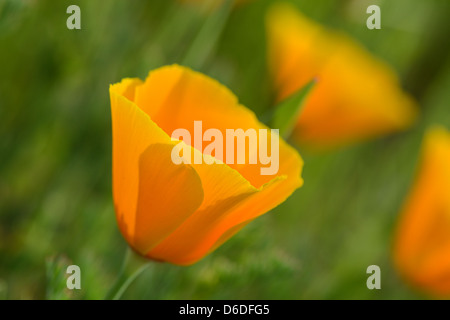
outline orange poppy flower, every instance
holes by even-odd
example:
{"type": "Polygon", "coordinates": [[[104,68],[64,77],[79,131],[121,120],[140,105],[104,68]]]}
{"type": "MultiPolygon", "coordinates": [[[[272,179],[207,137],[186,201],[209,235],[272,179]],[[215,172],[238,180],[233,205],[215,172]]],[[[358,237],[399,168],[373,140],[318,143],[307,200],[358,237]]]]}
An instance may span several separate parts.
{"type": "Polygon", "coordinates": [[[405,279],[414,285],[433,294],[443,296],[450,296],[450,133],[442,128],[435,128],[426,133],[419,170],[415,183],[405,207],[399,223],[396,235],[394,249],[394,258],[396,266],[405,279]]]}
{"type": "MultiPolygon", "coordinates": [[[[138,79],[126,79],[110,87],[113,137],[113,192],[116,215],[121,232],[132,248],[142,255],[152,259],[183,265],[194,263],[219,246],[254,218],[270,210],[282,202],[303,183],[300,176],[303,163],[301,158],[295,150],[280,139],[279,144],[279,169],[276,175],[261,175],[262,164],[237,164],[211,163],[174,164],[171,157],[173,147],[181,142],[170,139],[175,129],[183,128],[194,134],[194,121],[202,121],[204,130],[214,128],[223,133],[228,129],[267,129],[250,110],[238,104],[237,99],[229,90],[211,78],[181,66],[174,65],[163,67],[151,72],[145,82],[138,79]]],[[[204,151],[195,149],[189,148],[195,156],[204,151]]]]}
{"type": "Polygon", "coordinates": [[[287,4],[278,4],[270,9],[267,18],[269,61],[271,71],[273,75],[279,101],[294,93],[313,79],[318,81],[306,102],[292,135],[300,142],[316,148],[323,148],[346,144],[406,128],[411,125],[416,117],[417,109],[414,101],[400,89],[398,80],[392,69],[373,56],[359,44],[344,34],[328,30],[304,16],[293,7],[287,4]]]}

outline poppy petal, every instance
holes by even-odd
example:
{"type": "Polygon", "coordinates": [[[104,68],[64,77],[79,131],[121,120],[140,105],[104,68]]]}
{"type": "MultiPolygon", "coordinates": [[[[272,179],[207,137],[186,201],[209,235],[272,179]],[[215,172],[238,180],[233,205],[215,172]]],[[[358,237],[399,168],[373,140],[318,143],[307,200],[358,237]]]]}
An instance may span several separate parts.
{"type": "Polygon", "coordinates": [[[419,172],[413,188],[405,207],[398,227],[394,249],[394,259],[399,270],[407,279],[419,286],[439,294],[450,294],[450,198],[449,194],[450,186],[450,136],[443,128],[434,128],[427,133],[424,144],[419,172]]]}
{"type": "MultiPolygon", "coordinates": [[[[267,142],[270,143],[271,134],[270,129],[260,123],[253,112],[238,103],[236,96],[227,88],[211,78],[187,68],[176,65],[171,65],[151,72],[143,85],[137,89],[136,98],[137,105],[150,115],[153,120],[170,136],[174,130],[180,128],[187,129],[194,137],[194,121],[201,120],[203,133],[209,129],[219,129],[225,141],[226,129],[241,129],[245,131],[249,129],[259,130],[261,129],[268,130],[267,142]]],[[[250,165],[248,159],[250,153],[247,147],[245,164],[231,164],[227,161],[227,165],[240,172],[254,187],[258,188],[271,180],[273,176],[261,174],[261,168],[265,167],[260,163],[250,165]]],[[[298,161],[302,162],[297,152],[281,139],[279,140],[280,158],[291,155],[298,157],[298,161]]],[[[278,175],[288,174],[282,168],[281,160],[278,175]]],[[[238,152],[235,144],[234,155],[238,152]]],[[[256,143],[259,147],[259,135],[256,143]]]]}
{"type": "Polygon", "coordinates": [[[160,241],[165,238],[179,226],[185,220],[201,206],[203,199],[203,192],[202,183],[196,171],[191,165],[185,164],[181,164],[177,165],[172,162],[171,155],[174,144],[151,144],[143,153],[140,158],[139,193],[136,216],[134,244],[141,254],[145,255],[160,241]]]}
{"type": "MultiPolygon", "coordinates": [[[[133,89],[139,85],[139,81],[126,81],[110,87],[113,130],[113,191],[117,218],[121,231],[128,242],[140,252],[144,251],[155,242],[157,237],[165,235],[170,230],[177,227],[186,217],[194,211],[192,207],[200,205],[203,195],[200,179],[193,169],[183,165],[177,166],[170,160],[170,154],[153,152],[158,148],[171,149],[174,145],[169,136],[152,121],[150,117],[129,100],[133,95],[133,89]],[[172,195],[175,202],[187,204],[182,211],[174,202],[171,208],[175,210],[162,225],[155,224],[143,225],[142,223],[153,222],[154,216],[160,213],[155,211],[155,205],[148,211],[144,205],[150,205],[148,198],[152,199],[159,194],[155,191],[164,189],[160,186],[168,182],[163,180],[171,178],[176,190],[182,189],[181,181],[190,186],[191,191],[172,195]],[[163,157],[167,163],[163,166],[158,167],[142,165],[144,163],[154,163],[158,161],[158,157],[163,157]],[[155,178],[157,173],[162,180],[157,181],[147,181],[151,177],[155,178]],[[177,170],[180,175],[179,180],[174,179],[174,175],[177,170]],[[142,239],[144,231],[149,238],[146,242],[142,239]],[[145,189],[154,191],[154,195],[148,195],[145,189]],[[163,147],[154,144],[164,144],[169,146],[163,147]],[[152,176],[151,170],[159,171],[152,176]]],[[[163,211],[160,207],[158,211],[163,211]]]]}
{"type": "Polygon", "coordinates": [[[293,136],[300,142],[314,148],[323,148],[346,144],[403,129],[409,127],[417,117],[418,109],[412,98],[401,90],[397,76],[389,66],[375,57],[362,46],[345,34],[328,30],[304,16],[292,6],[287,4],[276,4],[269,11],[267,22],[269,61],[278,95],[279,101],[286,98],[304,86],[313,79],[317,79],[317,83],[307,100],[297,123],[293,136]]]}
{"type": "MultiPolygon", "coordinates": [[[[296,189],[301,186],[302,182],[300,178],[295,179],[284,176],[279,176],[263,186],[259,189],[254,188],[236,174],[232,175],[229,174],[232,169],[224,165],[217,164],[205,165],[193,165],[201,177],[205,192],[205,199],[203,205],[176,230],[149,253],[150,257],[167,260],[173,263],[183,265],[194,263],[226,240],[246,224],[258,216],[274,208],[282,202],[296,189]],[[208,194],[208,182],[212,188],[212,193],[208,194]],[[216,186],[212,185],[216,180],[216,186]]],[[[290,157],[284,165],[284,169],[293,173],[292,178],[300,171],[301,165],[296,157],[290,157]]]]}

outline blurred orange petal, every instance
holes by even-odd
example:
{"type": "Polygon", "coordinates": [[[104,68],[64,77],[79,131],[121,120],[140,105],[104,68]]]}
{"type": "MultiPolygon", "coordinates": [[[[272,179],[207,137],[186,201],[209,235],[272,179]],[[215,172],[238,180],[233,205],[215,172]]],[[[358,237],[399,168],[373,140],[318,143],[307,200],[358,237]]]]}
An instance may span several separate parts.
{"type": "Polygon", "coordinates": [[[400,89],[397,77],[391,68],[373,56],[357,42],[344,34],[328,30],[303,15],[289,4],[277,4],[270,9],[267,19],[269,61],[279,101],[284,99],[304,86],[314,78],[318,81],[304,106],[293,134],[299,142],[318,149],[346,144],[404,129],[410,126],[416,118],[417,108],[412,98],[400,89]]]}
{"type": "Polygon", "coordinates": [[[450,133],[443,128],[437,127],[428,131],[425,138],[420,165],[414,186],[407,201],[397,229],[394,250],[394,257],[396,265],[401,274],[412,284],[424,290],[436,295],[450,296],[450,133]]]}

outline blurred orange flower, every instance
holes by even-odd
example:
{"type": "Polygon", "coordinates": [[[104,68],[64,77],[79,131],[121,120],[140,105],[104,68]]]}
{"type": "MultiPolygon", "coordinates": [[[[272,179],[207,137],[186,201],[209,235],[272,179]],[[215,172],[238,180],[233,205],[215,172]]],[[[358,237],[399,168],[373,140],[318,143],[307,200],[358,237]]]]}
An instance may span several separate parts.
{"type": "Polygon", "coordinates": [[[304,86],[313,79],[319,80],[307,101],[297,122],[293,135],[300,142],[315,148],[324,148],[351,143],[406,128],[411,125],[416,117],[417,109],[414,101],[400,89],[398,80],[392,69],[369,53],[359,44],[344,34],[328,30],[304,16],[292,6],[282,3],[273,6],[269,11],[267,18],[269,61],[279,102],[304,86]]]}
{"type": "MultiPolygon", "coordinates": [[[[177,142],[171,140],[170,134],[177,128],[186,128],[192,135],[194,121],[201,120],[204,129],[215,128],[223,132],[227,129],[265,128],[250,110],[238,104],[237,99],[229,90],[211,78],[181,66],[174,65],[163,67],[151,72],[145,82],[138,79],[126,79],[110,87],[113,136],[113,192],[116,215],[120,230],[131,247],[144,256],[157,260],[183,265],[194,263],[219,246],[249,222],[280,204],[296,189],[302,185],[301,173],[303,161],[296,151],[280,139],[279,146],[279,170],[277,175],[269,176],[260,174],[261,164],[238,164],[230,165],[221,163],[205,164],[173,164],[170,153],[177,142]]],[[[205,152],[191,148],[192,153],[205,152]]]]}
{"type": "Polygon", "coordinates": [[[450,296],[450,133],[444,129],[438,127],[430,130],[426,135],[422,152],[421,162],[416,181],[402,214],[398,227],[395,239],[394,252],[394,258],[396,266],[400,272],[409,282],[418,287],[433,294],[441,296],[450,296]]]}

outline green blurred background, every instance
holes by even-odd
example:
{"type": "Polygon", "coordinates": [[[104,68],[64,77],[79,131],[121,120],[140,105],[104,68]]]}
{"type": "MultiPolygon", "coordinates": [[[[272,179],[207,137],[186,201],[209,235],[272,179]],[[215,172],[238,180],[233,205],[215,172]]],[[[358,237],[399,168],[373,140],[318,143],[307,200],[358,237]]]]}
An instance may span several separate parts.
{"type": "MultiPolygon", "coordinates": [[[[205,12],[201,7],[168,0],[136,1],[107,0],[62,1],[0,0],[0,299],[102,299],[118,274],[127,246],[116,225],[111,190],[111,125],[108,86],[126,77],[145,78],[149,70],[175,62],[184,63],[215,78],[229,87],[245,105],[261,116],[273,103],[273,92],[267,65],[264,17],[271,0],[255,0],[234,8],[229,15],[223,10],[205,12]],[[68,264],[78,264],[82,271],[82,290],[65,291],[64,271],[68,264]],[[81,7],[81,30],[68,30],[66,9],[72,3],[81,7]]],[[[346,31],[387,62],[399,73],[403,85],[420,103],[422,115],[418,124],[407,132],[322,154],[312,154],[300,149],[305,162],[304,174],[305,185],[275,210],[257,219],[211,255],[189,268],[156,263],[129,287],[123,298],[144,299],[413,299],[426,297],[403,283],[392,266],[390,251],[396,221],[413,179],[424,129],[433,122],[450,127],[450,22],[450,0],[353,0],[292,1],[307,15],[330,27],[346,31]],[[382,14],[382,30],[367,30],[366,7],[378,3],[382,14]],[[366,268],[373,263],[381,267],[381,290],[368,290],[366,268]]]]}

